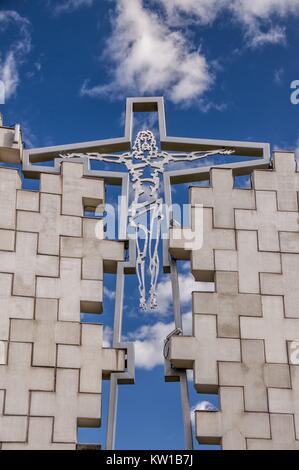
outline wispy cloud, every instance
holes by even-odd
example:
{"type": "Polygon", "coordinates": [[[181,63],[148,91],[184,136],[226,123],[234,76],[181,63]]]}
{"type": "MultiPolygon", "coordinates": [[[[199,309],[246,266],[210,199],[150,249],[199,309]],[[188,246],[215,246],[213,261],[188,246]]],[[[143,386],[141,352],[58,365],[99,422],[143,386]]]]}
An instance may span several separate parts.
{"type": "Polygon", "coordinates": [[[182,0],[155,0],[156,3],[163,6],[169,19],[180,24],[194,20],[205,25],[210,25],[223,13],[228,12],[231,16],[234,23],[240,25],[244,32],[244,36],[248,45],[255,48],[270,44],[284,43],[286,39],[286,32],[284,26],[277,23],[289,15],[299,15],[299,0],[255,0],[251,1],[245,0],[182,0]]]}
{"type": "MultiPolygon", "coordinates": [[[[215,286],[211,283],[196,282],[191,274],[179,275],[180,294],[181,304],[183,308],[191,304],[192,298],[192,292],[197,291],[213,291],[215,286]]],[[[172,286],[169,277],[164,277],[159,283],[157,288],[158,308],[156,311],[149,311],[149,313],[154,314],[165,316],[169,315],[172,311],[172,286]]]]}
{"type": "MultiPolygon", "coordinates": [[[[82,7],[90,7],[94,4],[95,0],[61,0],[56,3],[54,3],[54,10],[53,10],[55,14],[68,13],[75,11],[82,7]]],[[[53,2],[52,5],[53,7],[53,2]]]]}
{"type": "Polygon", "coordinates": [[[104,295],[107,299],[112,300],[116,299],[115,298],[115,292],[106,287],[104,287],[104,295]]]}
{"type": "Polygon", "coordinates": [[[126,93],[147,94],[166,93],[173,102],[186,104],[192,100],[198,99],[207,91],[213,80],[212,74],[205,58],[199,48],[194,48],[187,40],[179,30],[174,30],[153,10],[144,7],[142,0],[117,0],[116,9],[112,19],[112,35],[107,39],[105,57],[111,64],[111,78],[108,83],[92,85],[87,79],[81,89],[82,95],[87,95],[91,97],[100,97],[104,96],[114,98],[126,93]]]}
{"type": "MultiPolygon", "coordinates": [[[[112,31],[106,42],[105,52],[101,57],[109,67],[110,77],[108,82],[92,83],[87,77],[81,88],[81,95],[92,97],[105,97],[111,99],[121,98],[128,94],[144,95],[149,94],[164,94],[172,102],[186,106],[195,102],[199,103],[202,109],[210,110],[211,104],[205,104],[205,95],[214,82],[216,72],[213,63],[209,63],[199,44],[194,44],[186,32],[188,24],[195,23],[197,28],[201,25],[213,27],[214,21],[224,14],[229,14],[233,25],[242,29],[245,44],[253,48],[259,48],[271,44],[282,44],[286,42],[286,29],[283,22],[288,15],[299,15],[299,0],[230,0],[148,0],[114,0],[115,8],[111,16],[111,25],[112,31]]],[[[60,10],[70,11],[84,5],[89,6],[94,2],[90,0],[66,0],[59,6],[60,10]]]]}
{"type": "MultiPolygon", "coordinates": [[[[166,323],[158,322],[153,325],[144,325],[128,335],[126,339],[130,341],[134,341],[135,347],[135,353],[136,367],[151,371],[154,367],[164,364],[164,358],[163,354],[164,342],[169,333],[171,333],[175,328],[174,322],[166,323]]],[[[192,325],[192,315],[191,312],[183,315],[184,330],[191,335],[192,325]]]]}
{"type": "Polygon", "coordinates": [[[191,420],[193,425],[195,425],[195,415],[196,411],[211,411],[216,412],[217,410],[217,409],[213,404],[208,401],[201,401],[195,406],[191,409],[191,420]]]}
{"type": "Polygon", "coordinates": [[[4,34],[10,26],[16,28],[19,34],[19,38],[10,45],[6,53],[1,53],[0,58],[0,78],[3,82],[5,87],[5,98],[8,99],[15,94],[20,83],[20,74],[19,69],[26,59],[31,50],[31,41],[30,22],[15,11],[11,10],[0,11],[0,35],[4,34]]]}

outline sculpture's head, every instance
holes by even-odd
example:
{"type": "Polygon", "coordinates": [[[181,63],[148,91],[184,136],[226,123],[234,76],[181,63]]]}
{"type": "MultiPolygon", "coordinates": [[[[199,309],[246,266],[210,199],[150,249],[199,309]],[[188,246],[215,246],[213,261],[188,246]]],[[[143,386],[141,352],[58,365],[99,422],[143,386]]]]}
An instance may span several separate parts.
{"type": "Polygon", "coordinates": [[[136,140],[133,147],[133,151],[134,151],[141,155],[141,153],[143,157],[147,155],[157,151],[158,150],[156,140],[154,134],[150,131],[140,131],[137,136],[136,140]]]}

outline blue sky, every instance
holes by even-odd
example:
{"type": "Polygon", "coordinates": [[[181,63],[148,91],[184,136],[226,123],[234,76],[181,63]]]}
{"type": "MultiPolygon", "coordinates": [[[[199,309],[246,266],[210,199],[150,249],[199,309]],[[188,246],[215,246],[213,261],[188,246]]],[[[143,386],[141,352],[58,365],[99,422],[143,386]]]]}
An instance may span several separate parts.
{"type": "MultiPolygon", "coordinates": [[[[299,149],[299,106],[291,104],[291,82],[299,78],[298,50],[299,42],[299,0],[127,0],[0,0],[0,78],[6,84],[6,103],[0,107],[6,125],[21,123],[27,148],[123,136],[124,99],[128,96],[164,95],[166,102],[168,135],[269,142],[273,148],[299,149]]],[[[124,334],[137,341],[137,374],[136,387],[121,387],[117,445],[119,449],[182,449],[184,445],[178,385],[164,384],[161,354],[161,340],[172,328],[171,300],[169,279],[161,274],[160,293],[160,310],[156,315],[139,313],[135,279],[128,279],[125,313],[124,334]]],[[[186,322],[190,325],[190,292],[195,288],[187,266],[180,265],[184,296],[182,304],[186,322]]],[[[108,327],[112,325],[114,278],[107,276],[104,314],[100,320],[108,327]]],[[[104,440],[104,432],[80,432],[80,440],[104,440]]],[[[216,403],[217,397],[198,397],[190,386],[192,406],[208,399],[216,403]]],[[[104,406],[109,389],[104,387],[104,406]]],[[[108,191],[111,200],[117,195],[108,191]]]]}

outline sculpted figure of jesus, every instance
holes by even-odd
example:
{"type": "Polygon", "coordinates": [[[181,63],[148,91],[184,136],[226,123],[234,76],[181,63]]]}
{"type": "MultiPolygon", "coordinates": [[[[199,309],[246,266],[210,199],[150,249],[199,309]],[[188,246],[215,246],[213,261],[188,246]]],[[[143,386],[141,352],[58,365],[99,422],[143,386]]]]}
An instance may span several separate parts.
{"type": "Polygon", "coordinates": [[[161,236],[161,226],[163,219],[163,200],[160,194],[161,177],[166,168],[170,163],[179,162],[188,162],[202,159],[211,156],[231,154],[235,151],[222,149],[204,152],[180,153],[170,153],[163,151],[159,151],[154,134],[149,130],[139,132],[131,152],[120,154],[105,154],[93,153],[60,155],[64,158],[87,157],[91,160],[97,160],[102,162],[124,164],[129,172],[133,195],[133,199],[129,208],[129,218],[128,223],[135,234],[137,259],[136,266],[140,297],[140,308],[144,310],[148,308],[157,309],[157,285],[160,266],[158,249],[161,236]],[[149,292],[149,305],[147,305],[146,274],[146,259],[149,258],[150,287],[149,292]],[[145,214],[150,214],[149,223],[145,223],[145,214]]]}

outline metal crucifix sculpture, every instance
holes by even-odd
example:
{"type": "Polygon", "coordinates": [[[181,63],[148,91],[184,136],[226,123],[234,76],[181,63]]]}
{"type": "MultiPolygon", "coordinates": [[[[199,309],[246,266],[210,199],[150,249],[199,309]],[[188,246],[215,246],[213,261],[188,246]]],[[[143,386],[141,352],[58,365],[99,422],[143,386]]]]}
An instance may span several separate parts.
{"type": "Polygon", "coordinates": [[[140,298],[140,308],[144,310],[148,309],[146,294],[146,261],[149,257],[150,286],[149,295],[149,309],[157,309],[157,287],[160,264],[158,249],[161,236],[161,226],[163,218],[163,200],[160,195],[161,176],[169,163],[180,162],[188,162],[218,155],[233,155],[234,150],[219,149],[206,152],[202,151],[187,153],[170,153],[163,151],[159,151],[154,134],[148,130],[139,131],[131,152],[120,154],[81,153],[61,154],[61,159],[86,158],[107,163],[125,164],[129,173],[133,191],[133,200],[129,208],[129,226],[135,231],[136,251],[136,270],[138,279],[140,298]],[[150,221],[147,225],[144,216],[150,213],[150,221]]]}
{"type": "MultiPolygon", "coordinates": [[[[128,227],[135,231],[136,251],[129,249],[129,259],[118,263],[113,335],[113,347],[127,350],[127,368],[125,372],[112,374],[111,379],[106,446],[107,450],[115,449],[117,398],[118,383],[134,383],[134,345],[122,342],[122,328],[125,275],[137,271],[142,308],[146,307],[145,270],[145,263],[149,252],[151,282],[150,291],[150,306],[156,307],[156,289],[159,270],[158,246],[161,235],[161,225],[163,218],[161,211],[162,200],[161,181],[163,176],[165,204],[172,207],[171,184],[188,183],[209,178],[210,167],[205,165],[195,168],[189,163],[207,156],[235,154],[237,160],[233,163],[217,162],[217,167],[227,167],[233,170],[236,175],[249,174],[254,168],[268,168],[270,160],[270,146],[266,143],[168,137],[166,129],[164,102],[162,97],[127,98],[124,137],[25,150],[23,154],[23,172],[26,177],[37,178],[44,173],[61,175],[61,162],[65,159],[74,157],[74,161],[83,162],[83,176],[102,179],[105,184],[113,184],[121,186],[125,202],[120,213],[119,231],[121,239],[128,239],[128,227]],[[149,131],[141,131],[133,143],[133,115],[141,112],[156,113],[158,117],[160,149],[158,149],[154,135],[149,131]],[[90,160],[122,164],[126,166],[128,172],[104,171],[91,168],[90,160]],[[176,162],[187,162],[186,166],[172,171],[169,164],[176,162]],[[127,217],[129,179],[133,197],[127,217]],[[153,226],[142,223],[143,214],[150,214],[153,226]],[[37,163],[53,161],[51,166],[37,163]]],[[[177,329],[183,329],[180,301],[180,293],[176,260],[170,256],[167,242],[163,248],[163,262],[165,271],[170,272],[173,297],[174,322],[177,329]]],[[[186,449],[192,449],[193,443],[186,371],[180,370],[170,370],[166,368],[166,375],[180,380],[186,449]]]]}

